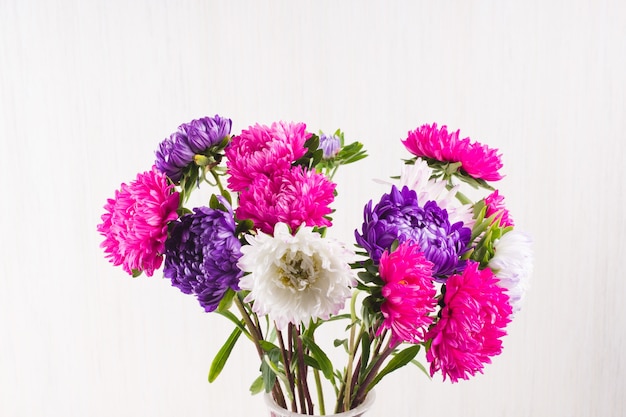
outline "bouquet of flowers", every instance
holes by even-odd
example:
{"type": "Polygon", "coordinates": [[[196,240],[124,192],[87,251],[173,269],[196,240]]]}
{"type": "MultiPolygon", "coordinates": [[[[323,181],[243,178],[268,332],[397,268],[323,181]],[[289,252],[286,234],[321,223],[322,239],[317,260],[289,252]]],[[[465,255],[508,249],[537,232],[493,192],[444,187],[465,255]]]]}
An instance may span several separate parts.
{"type": "Polygon", "coordinates": [[[106,204],[98,230],[104,238],[102,245],[108,259],[134,277],[144,273],[151,277],[163,264],[163,275],[184,293],[194,295],[205,311],[220,314],[232,323],[233,331],[214,358],[208,375],[211,382],[219,375],[241,335],[253,342],[260,360],[259,376],[251,385],[251,393],[268,392],[280,406],[303,414],[326,413],[324,391],[335,392],[333,411],[340,412],[357,407],[384,376],[410,363],[432,376],[438,373],[452,382],[472,377],[501,352],[506,326],[520,306],[532,267],[531,239],[517,229],[501,195],[489,184],[502,178],[499,152],[436,124],[420,126],[402,141],[409,153],[398,176],[388,179],[388,192],[365,204],[362,223],[355,225],[355,242],[348,245],[326,236],[337,192],[333,177],[338,167],[367,157],[361,142],[346,144],[340,129],[330,135],[309,133],[303,123],[276,122],[269,126],[256,124],[231,137],[231,120],[217,116],[190,121],[160,143],[153,167],[122,186],[106,204]],[[189,196],[204,183],[215,188],[206,205],[188,209],[189,196]],[[326,347],[317,333],[328,322],[340,323],[345,332],[326,347]],[[415,359],[422,348],[430,369],[415,359]],[[338,352],[347,358],[339,365],[329,358],[338,352]],[[478,195],[471,199],[463,187],[478,195]]]}

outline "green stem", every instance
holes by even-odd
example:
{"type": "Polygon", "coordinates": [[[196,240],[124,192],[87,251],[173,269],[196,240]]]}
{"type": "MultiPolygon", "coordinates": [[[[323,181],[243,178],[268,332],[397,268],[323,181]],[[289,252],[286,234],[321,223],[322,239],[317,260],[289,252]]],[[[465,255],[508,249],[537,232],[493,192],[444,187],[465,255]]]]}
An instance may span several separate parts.
{"type": "Polygon", "coordinates": [[[356,312],[356,308],[357,292],[355,291],[352,296],[350,307],[351,320],[351,324],[349,344],[349,356],[345,375],[346,379],[344,388],[343,405],[343,411],[346,411],[350,409],[352,380],[352,370],[354,358],[358,347],[355,343],[356,321],[357,321],[356,312]]]}
{"type": "Polygon", "coordinates": [[[298,398],[300,405],[300,414],[306,414],[306,407],[304,389],[303,382],[302,384],[303,377],[301,365],[301,359],[303,359],[301,352],[301,342],[297,330],[294,325],[290,322],[289,326],[296,331],[290,332],[293,338],[296,350],[297,358],[297,365],[295,370],[296,374],[296,386],[298,394],[298,398]]]}
{"type": "MultiPolygon", "coordinates": [[[[255,326],[244,306],[239,293],[234,298],[234,302],[239,310],[245,323],[249,330],[261,361],[264,361],[265,354],[261,346],[260,342],[263,338],[259,328],[255,326]]],[[[286,408],[285,398],[279,383],[278,380],[274,384],[272,390],[274,398],[280,407],[286,408]]]]}
{"type": "MultiPolygon", "coordinates": [[[[277,336],[281,352],[283,363],[285,369],[285,373],[288,380],[291,392],[294,392],[294,380],[293,376],[291,372],[291,357],[290,353],[285,349],[282,332],[279,330],[277,330],[277,336]]],[[[291,403],[292,411],[297,412],[297,407],[296,403],[295,396],[292,395],[291,403]]]]}
{"type": "Polygon", "coordinates": [[[318,397],[318,400],[320,412],[321,415],[325,415],[326,413],[325,407],[324,396],[322,387],[321,383],[320,372],[318,369],[313,369],[314,378],[318,397]]]}
{"type": "Polygon", "coordinates": [[[335,165],[330,173],[330,175],[328,175],[329,180],[332,180],[337,171],[339,167],[339,165],[335,165]]]}
{"type": "Polygon", "coordinates": [[[224,188],[222,184],[218,174],[212,169],[211,168],[210,172],[215,180],[217,186],[220,191],[221,194],[225,193],[224,192],[224,188]]]}
{"type": "Polygon", "coordinates": [[[352,403],[353,406],[355,407],[362,403],[367,395],[368,391],[368,386],[373,380],[376,376],[380,368],[386,359],[394,350],[396,346],[392,346],[389,342],[383,351],[378,358],[376,362],[372,367],[366,378],[364,380],[360,385],[359,389],[352,403]]]}

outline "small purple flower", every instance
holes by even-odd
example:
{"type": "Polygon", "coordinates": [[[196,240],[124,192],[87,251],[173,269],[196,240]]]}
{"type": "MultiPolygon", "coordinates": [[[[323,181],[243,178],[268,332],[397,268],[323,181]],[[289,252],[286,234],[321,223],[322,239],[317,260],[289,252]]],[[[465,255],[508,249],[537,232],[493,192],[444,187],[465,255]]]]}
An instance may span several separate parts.
{"type": "Polygon", "coordinates": [[[396,239],[400,243],[410,240],[419,245],[426,258],[434,264],[433,271],[433,276],[440,279],[444,279],[453,274],[461,272],[464,268],[466,261],[458,259],[465,252],[471,236],[471,230],[459,222],[451,225],[448,219],[447,211],[439,207],[435,201],[429,201],[423,207],[418,204],[416,192],[405,186],[400,192],[394,185],[391,192],[383,195],[379,203],[372,210],[372,200],[367,204],[364,210],[364,220],[361,233],[355,231],[356,242],[366,250],[374,262],[378,263],[383,252],[389,249],[396,239]]]}
{"type": "Polygon", "coordinates": [[[338,154],[341,149],[341,141],[339,137],[334,135],[328,135],[322,134],[319,139],[319,149],[322,149],[323,153],[323,159],[332,159],[338,154]]]}
{"type": "Polygon", "coordinates": [[[184,293],[196,295],[200,303],[207,312],[215,310],[228,288],[239,291],[238,282],[243,273],[236,265],[241,255],[241,244],[235,235],[235,223],[232,210],[225,199],[218,197],[219,201],[228,210],[226,211],[204,207],[195,208],[193,213],[184,215],[177,222],[173,223],[169,237],[165,244],[165,258],[164,276],[172,280],[172,285],[178,288],[184,293]]]}
{"type": "Polygon", "coordinates": [[[158,169],[165,174],[175,183],[179,183],[186,167],[193,162],[195,154],[204,154],[213,147],[220,144],[224,138],[229,135],[232,123],[230,119],[226,119],[216,115],[214,118],[206,117],[183,124],[170,137],[165,139],[160,143],[159,148],[156,152],[156,160],[155,164],[158,169]]]}

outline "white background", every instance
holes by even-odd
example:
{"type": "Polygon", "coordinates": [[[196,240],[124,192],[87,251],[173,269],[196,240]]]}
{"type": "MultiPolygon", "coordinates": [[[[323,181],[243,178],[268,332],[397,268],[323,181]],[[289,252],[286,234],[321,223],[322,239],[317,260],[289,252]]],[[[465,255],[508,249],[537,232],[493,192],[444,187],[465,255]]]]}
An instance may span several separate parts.
{"type": "Polygon", "coordinates": [[[131,1],[0,1],[0,179],[2,183],[0,226],[0,416],[265,416],[260,397],[249,397],[248,389],[258,366],[253,347],[242,342],[222,376],[213,384],[206,382],[210,360],[231,329],[223,318],[205,314],[196,302],[159,277],[132,279],[105,261],[96,229],[105,202],[115,189],[152,165],[157,144],[183,122],[215,113],[232,118],[234,133],[252,124],[286,120],[306,122],[311,131],[343,129],[348,139],[363,141],[371,157],[340,172],[334,235],[348,241],[361,220],[363,204],[385,191],[370,180],[398,174],[400,159],[409,156],[400,143],[408,131],[424,123],[438,122],[502,151],[506,178],[499,184],[519,228],[530,232],[535,238],[536,267],[528,303],[510,327],[503,352],[479,377],[455,385],[429,380],[414,368],[406,368],[383,381],[372,416],[623,416],[626,412],[626,306],[625,241],[626,11],[619,0],[525,1],[285,2],[131,1]]]}

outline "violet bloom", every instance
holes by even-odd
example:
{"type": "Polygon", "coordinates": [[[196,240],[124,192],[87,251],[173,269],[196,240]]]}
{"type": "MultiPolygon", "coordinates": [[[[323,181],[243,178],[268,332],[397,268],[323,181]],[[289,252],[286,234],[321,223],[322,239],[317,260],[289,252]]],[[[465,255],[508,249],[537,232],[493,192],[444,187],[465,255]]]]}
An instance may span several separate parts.
{"type": "Polygon", "coordinates": [[[322,149],[323,153],[323,159],[327,160],[334,158],[338,154],[341,149],[341,141],[339,137],[334,135],[328,135],[322,134],[319,139],[319,149],[322,149]]]}
{"type": "Polygon", "coordinates": [[[384,251],[389,249],[396,239],[400,243],[411,240],[418,246],[428,260],[433,263],[433,276],[440,279],[444,279],[450,275],[462,271],[466,262],[459,257],[465,252],[471,236],[471,230],[463,226],[462,222],[450,224],[446,210],[439,207],[435,201],[428,201],[423,207],[418,204],[416,192],[405,186],[400,192],[394,185],[391,192],[383,195],[379,203],[372,208],[372,200],[367,204],[364,210],[364,220],[361,233],[355,232],[356,242],[366,250],[374,262],[378,263],[384,251]]]}
{"type": "Polygon", "coordinates": [[[217,115],[214,117],[204,117],[179,126],[178,130],[160,143],[159,148],[156,152],[156,160],[155,164],[158,169],[169,177],[175,184],[179,183],[187,166],[194,162],[195,155],[200,154],[204,154],[211,148],[221,143],[225,137],[229,136],[232,123],[230,119],[226,119],[217,115]]]}
{"type": "Polygon", "coordinates": [[[232,210],[226,201],[221,197],[217,197],[228,210],[225,211],[203,207],[195,208],[193,213],[182,216],[178,222],[174,223],[168,239],[165,244],[166,252],[164,275],[172,280],[172,285],[178,288],[184,293],[196,295],[200,303],[207,312],[215,310],[228,288],[238,290],[238,282],[243,273],[236,265],[241,254],[240,250],[241,244],[235,235],[235,223],[232,210]]]}

